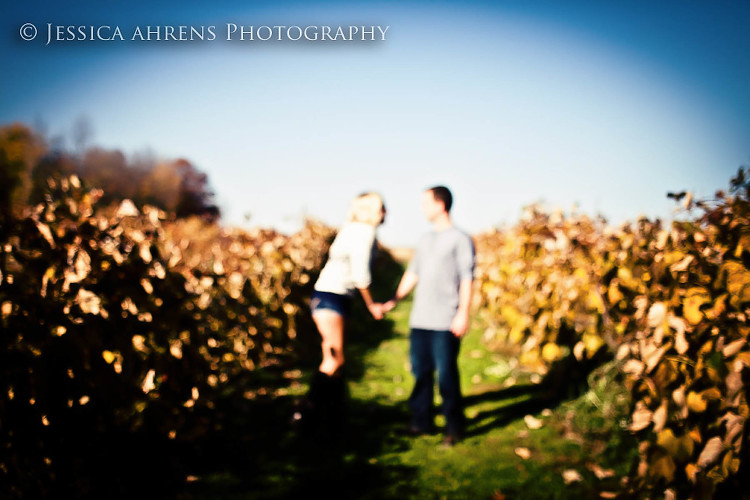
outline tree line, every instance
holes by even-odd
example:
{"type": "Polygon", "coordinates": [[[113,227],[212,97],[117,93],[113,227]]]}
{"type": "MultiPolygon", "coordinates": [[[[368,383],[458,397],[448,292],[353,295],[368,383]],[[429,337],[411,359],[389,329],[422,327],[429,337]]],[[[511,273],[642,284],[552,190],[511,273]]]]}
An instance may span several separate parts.
{"type": "Polygon", "coordinates": [[[55,145],[42,134],[22,122],[0,126],[0,217],[4,220],[18,213],[22,207],[40,203],[48,190],[47,178],[77,175],[88,185],[102,190],[100,203],[105,205],[118,203],[124,199],[131,199],[137,206],[152,205],[173,214],[178,218],[198,216],[213,222],[220,218],[220,210],[215,203],[207,174],[201,171],[187,159],[159,159],[144,157],[128,158],[121,150],[110,150],[95,146],[71,151],[55,145]]]}

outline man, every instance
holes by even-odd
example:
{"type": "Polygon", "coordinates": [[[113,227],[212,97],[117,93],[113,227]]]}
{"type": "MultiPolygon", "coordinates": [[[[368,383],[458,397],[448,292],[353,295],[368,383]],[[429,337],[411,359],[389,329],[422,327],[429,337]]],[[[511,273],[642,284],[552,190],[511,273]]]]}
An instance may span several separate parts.
{"type": "Polygon", "coordinates": [[[453,225],[450,215],[452,200],[451,192],[445,186],[436,186],[424,192],[422,198],[422,211],[434,228],[419,240],[414,256],[401,280],[394,298],[384,306],[387,311],[416,288],[410,319],[410,354],[412,370],[416,380],[409,402],[413,420],[408,434],[415,435],[430,433],[433,427],[432,410],[435,368],[437,369],[439,390],[443,401],[443,410],[446,420],[445,444],[451,446],[461,439],[464,431],[464,420],[457,361],[461,338],[468,330],[474,266],[474,247],[471,238],[453,225]]]}

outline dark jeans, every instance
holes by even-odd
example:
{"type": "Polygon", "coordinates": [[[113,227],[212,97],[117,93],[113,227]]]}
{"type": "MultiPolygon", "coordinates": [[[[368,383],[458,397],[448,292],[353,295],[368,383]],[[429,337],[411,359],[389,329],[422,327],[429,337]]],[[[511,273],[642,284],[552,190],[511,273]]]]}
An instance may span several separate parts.
{"type": "Polygon", "coordinates": [[[411,329],[410,352],[412,371],[416,379],[415,385],[409,400],[409,405],[412,412],[412,426],[425,432],[433,427],[432,408],[434,393],[434,372],[437,368],[439,391],[443,402],[442,409],[446,419],[446,434],[461,434],[464,429],[464,419],[459,380],[457,360],[461,341],[450,331],[411,329]]]}

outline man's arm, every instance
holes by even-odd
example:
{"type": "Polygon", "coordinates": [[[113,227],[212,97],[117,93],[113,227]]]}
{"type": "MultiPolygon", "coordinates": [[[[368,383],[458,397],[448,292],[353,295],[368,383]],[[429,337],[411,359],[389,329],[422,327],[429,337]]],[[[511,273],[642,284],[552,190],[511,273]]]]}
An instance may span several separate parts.
{"type": "Polygon", "coordinates": [[[409,295],[416,285],[418,281],[418,275],[412,271],[407,270],[404,274],[397,288],[397,290],[393,298],[384,304],[384,311],[387,312],[394,308],[397,302],[409,295]]]}
{"type": "Polygon", "coordinates": [[[469,315],[471,303],[473,280],[469,278],[461,281],[459,287],[459,303],[457,312],[451,323],[451,332],[457,337],[461,337],[468,331],[469,323],[469,315]]]}
{"type": "Polygon", "coordinates": [[[471,304],[473,281],[473,277],[475,262],[475,252],[473,242],[468,236],[458,242],[456,255],[457,261],[458,271],[460,278],[459,291],[458,289],[459,301],[458,310],[451,323],[451,330],[455,336],[460,338],[468,331],[469,325],[469,316],[471,304]]]}

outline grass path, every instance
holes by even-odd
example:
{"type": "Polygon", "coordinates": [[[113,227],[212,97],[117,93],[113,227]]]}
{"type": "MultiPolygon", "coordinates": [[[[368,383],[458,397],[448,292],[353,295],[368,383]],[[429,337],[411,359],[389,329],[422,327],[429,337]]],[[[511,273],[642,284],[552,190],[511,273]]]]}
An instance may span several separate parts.
{"type": "MultiPolygon", "coordinates": [[[[615,490],[619,479],[597,478],[596,472],[603,476],[610,472],[621,475],[627,473],[628,457],[616,456],[626,452],[617,440],[619,436],[617,414],[626,402],[624,392],[600,375],[599,385],[577,399],[552,407],[539,400],[535,375],[522,371],[506,356],[488,351],[481,341],[482,332],[475,329],[464,339],[459,359],[459,368],[469,424],[467,439],[453,448],[443,449],[441,435],[409,439],[405,449],[387,450],[372,460],[387,466],[414,468],[413,496],[419,498],[566,498],[599,497],[599,491],[615,490]],[[562,472],[574,469],[582,478],[581,482],[565,483],[562,472]],[[541,427],[531,430],[525,420],[525,415],[531,415],[541,427]],[[525,460],[515,452],[522,448],[528,450],[529,458],[525,460]],[[609,443],[601,438],[614,439],[609,443]]],[[[376,400],[384,405],[403,406],[413,383],[408,364],[408,314],[411,304],[405,303],[393,312],[394,335],[367,354],[365,377],[351,385],[352,397],[361,401],[376,400]]],[[[384,485],[385,496],[398,498],[398,484],[392,489],[384,485]]],[[[445,425],[442,416],[437,417],[438,426],[445,425]]]]}
{"type": "MultiPolygon", "coordinates": [[[[452,448],[442,447],[442,434],[413,438],[401,436],[397,431],[409,422],[406,402],[413,383],[408,364],[408,315],[411,303],[403,302],[381,324],[370,320],[347,335],[347,363],[350,395],[347,423],[335,440],[308,442],[286,424],[296,399],[306,392],[308,375],[273,397],[253,401],[246,411],[238,413],[235,426],[249,429],[247,437],[237,436],[234,425],[227,425],[227,435],[213,452],[228,458],[199,473],[201,479],[189,488],[187,498],[307,498],[318,492],[331,498],[526,499],[610,498],[629,468],[634,452],[632,442],[620,431],[622,410],[627,407],[624,389],[614,382],[605,365],[589,379],[594,383],[581,397],[563,402],[542,398],[534,375],[518,368],[510,357],[488,351],[481,341],[482,330],[473,329],[462,342],[459,366],[468,422],[467,439],[452,448]],[[566,483],[564,474],[576,481],[566,483]],[[256,432],[259,426],[269,432],[256,432]]],[[[441,415],[437,417],[438,428],[445,424],[441,415]]]]}

